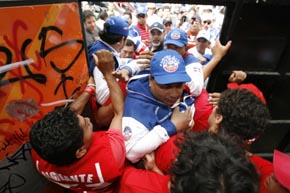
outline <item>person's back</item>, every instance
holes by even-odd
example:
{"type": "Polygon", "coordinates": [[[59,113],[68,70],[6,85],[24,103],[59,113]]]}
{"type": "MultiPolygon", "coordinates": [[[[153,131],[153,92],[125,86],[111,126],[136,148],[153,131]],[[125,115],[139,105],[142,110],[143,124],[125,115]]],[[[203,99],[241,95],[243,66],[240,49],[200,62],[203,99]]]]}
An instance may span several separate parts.
{"type": "MultiPolygon", "coordinates": [[[[107,50],[113,53],[114,61],[114,71],[122,72],[119,68],[120,67],[119,60],[119,53],[125,44],[125,41],[128,35],[128,25],[121,17],[111,16],[106,21],[104,25],[104,30],[100,32],[100,39],[91,44],[88,48],[89,62],[89,70],[90,76],[94,77],[95,82],[97,82],[95,90],[95,94],[94,98],[97,104],[93,104],[99,109],[94,109],[94,114],[97,115],[95,119],[97,125],[99,130],[103,129],[103,128],[107,129],[110,122],[113,116],[112,106],[111,105],[110,94],[109,89],[106,82],[103,77],[102,73],[100,71],[96,66],[94,61],[93,54],[100,50],[107,50]]],[[[121,81],[118,82],[121,84],[121,81]]]]}

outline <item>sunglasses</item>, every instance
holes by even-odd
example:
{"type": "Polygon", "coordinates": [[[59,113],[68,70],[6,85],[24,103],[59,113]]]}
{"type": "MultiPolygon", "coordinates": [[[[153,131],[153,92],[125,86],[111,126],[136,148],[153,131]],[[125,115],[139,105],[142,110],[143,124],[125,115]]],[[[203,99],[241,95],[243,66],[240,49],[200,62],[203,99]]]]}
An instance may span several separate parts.
{"type": "Polygon", "coordinates": [[[138,14],[137,17],[140,18],[145,18],[145,14],[138,14]]]}
{"type": "Polygon", "coordinates": [[[203,21],[204,24],[206,24],[210,25],[211,23],[211,21],[203,21]]]}

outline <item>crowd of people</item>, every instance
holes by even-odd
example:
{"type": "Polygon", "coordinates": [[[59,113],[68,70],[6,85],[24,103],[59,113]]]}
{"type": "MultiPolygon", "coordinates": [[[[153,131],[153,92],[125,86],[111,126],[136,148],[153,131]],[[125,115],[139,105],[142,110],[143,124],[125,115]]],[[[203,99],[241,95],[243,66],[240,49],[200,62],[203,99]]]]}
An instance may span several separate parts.
{"type": "Polygon", "coordinates": [[[72,192],[167,193],[237,193],[241,192],[254,193],[290,193],[290,156],[275,149],[273,163],[249,152],[250,145],[257,140],[269,126],[271,117],[263,94],[253,83],[243,83],[247,77],[245,72],[236,70],[229,77],[228,89],[220,93],[207,93],[206,82],[212,71],[229,50],[232,42],[222,45],[218,37],[221,26],[218,16],[213,14],[216,7],[200,6],[186,8],[182,6],[158,6],[152,3],[141,4],[136,7],[123,3],[109,3],[106,10],[99,10],[98,20],[95,13],[90,4],[83,4],[83,20],[86,32],[85,37],[87,44],[90,79],[84,91],[68,106],[56,108],[33,125],[30,132],[30,141],[32,148],[32,160],[37,170],[48,180],[72,192]],[[93,116],[93,120],[82,116],[86,104],[90,104],[93,116]],[[102,26],[97,28],[97,23],[102,26]]]}

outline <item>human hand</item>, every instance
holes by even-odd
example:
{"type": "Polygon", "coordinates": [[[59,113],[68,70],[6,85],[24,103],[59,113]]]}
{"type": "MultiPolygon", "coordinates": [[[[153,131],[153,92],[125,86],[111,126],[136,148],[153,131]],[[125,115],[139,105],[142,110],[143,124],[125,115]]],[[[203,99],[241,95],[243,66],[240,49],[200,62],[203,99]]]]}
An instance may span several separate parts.
{"type": "Polygon", "coordinates": [[[162,175],[163,175],[163,173],[158,167],[156,164],[155,159],[155,152],[153,152],[146,154],[143,158],[143,164],[146,170],[153,171],[162,175]]]}
{"type": "Polygon", "coordinates": [[[97,54],[93,54],[93,57],[96,65],[103,74],[104,76],[107,75],[112,75],[112,73],[114,70],[114,59],[112,53],[106,50],[101,50],[97,52],[95,53],[97,54]]]}
{"type": "Polygon", "coordinates": [[[213,54],[213,58],[222,59],[223,56],[226,55],[226,54],[228,51],[232,43],[232,41],[228,41],[225,46],[221,44],[220,39],[219,41],[219,37],[218,39],[217,37],[215,45],[213,46],[211,50],[213,54]]]}
{"type": "Polygon", "coordinates": [[[240,83],[244,81],[245,80],[247,76],[246,72],[242,71],[238,71],[236,70],[232,72],[228,80],[230,82],[240,83]]]}
{"type": "Polygon", "coordinates": [[[202,57],[204,56],[201,56],[197,57],[197,58],[201,64],[203,64],[207,61],[206,58],[202,57]]]}
{"type": "Polygon", "coordinates": [[[220,99],[221,93],[213,92],[215,93],[210,93],[208,94],[209,96],[208,100],[209,104],[216,106],[218,103],[220,99]]]}
{"type": "Polygon", "coordinates": [[[140,52],[140,54],[135,58],[140,59],[147,59],[151,60],[151,59],[154,55],[155,54],[151,51],[147,50],[147,51],[140,52]]]}
{"type": "Polygon", "coordinates": [[[136,62],[138,66],[140,69],[141,70],[143,70],[147,68],[150,68],[150,60],[148,59],[137,59],[136,62]]]}
{"type": "Polygon", "coordinates": [[[119,80],[127,82],[130,78],[130,74],[128,70],[124,68],[125,69],[123,69],[116,71],[112,72],[113,76],[119,79],[119,80]]]}
{"type": "Polygon", "coordinates": [[[171,117],[171,122],[175,125],[177,132],[185,129],[189,129],[193,127],[194,123],[192,117],[192,113],[191,108],[187,108],[184,112],[180,112],[180,109],[178,105],[177,107],[175,107],[171,117]]]}

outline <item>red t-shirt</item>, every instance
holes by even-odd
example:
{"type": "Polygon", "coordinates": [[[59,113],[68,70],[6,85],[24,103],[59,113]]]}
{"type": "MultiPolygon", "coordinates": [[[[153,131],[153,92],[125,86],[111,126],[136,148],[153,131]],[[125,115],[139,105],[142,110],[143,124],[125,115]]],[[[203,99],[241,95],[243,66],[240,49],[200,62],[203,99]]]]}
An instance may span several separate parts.
{"type": "Polygon", "coordinates": [[[82,158],[75,162],[71,164],[63,166],[58,166],[49,163],[44,160],[32,149],[32,160],[40,174],[49,180],[61,186],[72,190],[77,192],[86,191],[94,191],[110,189],[112,184],[121,176],[124,167],[125,155],[125,147],[123,137],[121,132],[115,129],[111,129],[108,131],[102,131],[93,133],[93,140],[91,145],[87,153],[82,158]]]}

